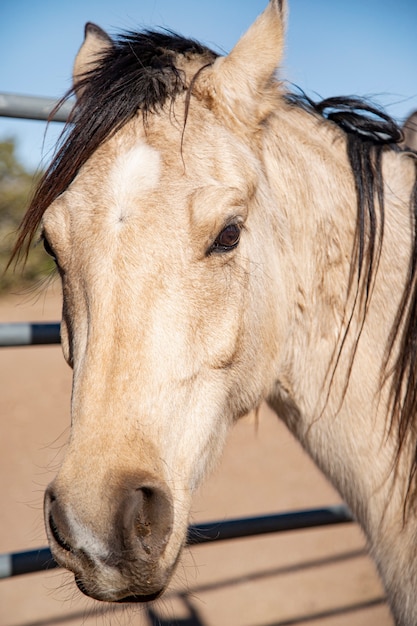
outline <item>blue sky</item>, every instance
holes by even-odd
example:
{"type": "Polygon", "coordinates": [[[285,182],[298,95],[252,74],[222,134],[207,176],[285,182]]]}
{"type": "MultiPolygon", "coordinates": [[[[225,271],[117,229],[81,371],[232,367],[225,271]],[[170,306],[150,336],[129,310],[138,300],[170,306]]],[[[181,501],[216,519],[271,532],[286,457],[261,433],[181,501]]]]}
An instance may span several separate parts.
{"type": "MultiPolygon", "coordinates": [[[[94,21],[111,33],[123,29],[163,26],[198,39],[220,51],[229,51],[266,5],[265,0],[74,0],[0,0],[0,92],[6,92],[59,97],[69,88],[72,62],[82,40],[85,21],[94,21]]],[[[356,94],[370,96],[385,106],[390,114],[400,120],[417,108],[417,0],[295,0],[290,0],[290,16],[285,59],[281,71],[282,76],[300,86],[311,95],[327,96],[356,94]]],[[[10,120],[0,117],[0,140],[12,135],[17,138],[19,155],[27,166],[35,169],[43,158],[46,162],[61,125],[53,124],[43,147],[45,124],[40,122],[10,120]]]]}

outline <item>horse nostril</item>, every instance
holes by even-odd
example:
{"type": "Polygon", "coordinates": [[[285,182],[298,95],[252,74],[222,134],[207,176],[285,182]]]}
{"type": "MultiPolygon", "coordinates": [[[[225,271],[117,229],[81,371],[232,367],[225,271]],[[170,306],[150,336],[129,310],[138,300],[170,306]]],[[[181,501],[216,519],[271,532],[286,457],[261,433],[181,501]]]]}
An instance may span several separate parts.
{"type": "Polygon", "coordinates": [[[67,527],[64,514],[54,493],[51,488],[48,488],[45,495],[45,517],[47,520],[48,528],[52,537],[58,545],[60,547],[67,552],[72,552],[72,547],[65,538],[65,530],[67,527]]]}
{"type": "Polygon", "coordinates": [[[173,520],[173,509],[170,495],[161,486],[143,486],[132,490],[121,506],[122,522],[121,526],[122,530],[121,545],[134,547],[139,541],[143,556],[162,553],[171,533],[173,520]]]}
{"type": "Polygon", "coordinates": [[[67,542],[61,535],[56,524],[55,523],[51,512],[48,518],[49,527],[53,537],[58,545],[67,552],[71,552],[72,548],[67,542]]]}

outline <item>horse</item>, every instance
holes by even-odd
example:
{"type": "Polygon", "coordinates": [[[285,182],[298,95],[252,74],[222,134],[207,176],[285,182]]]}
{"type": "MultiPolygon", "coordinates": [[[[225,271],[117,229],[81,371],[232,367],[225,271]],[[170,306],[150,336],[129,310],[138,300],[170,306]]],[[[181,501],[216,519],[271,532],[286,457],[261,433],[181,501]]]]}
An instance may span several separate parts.
{"type": "Polygon", "coordinates": [[[62,337],[63,355],[73,370],[70,438],[61,468],[45,493],[45,523],[50,546],[57,563],[73,572],[79,589],[96,600],[112,602],[147,602],[159,597],[168,585],[184,545],[193,494],[221,454],[228,431],[239,418],[267,401],[340,493],[364,531],[397,624],[409,626],[417,624],[416,492],[417,488],[417,284],[417,154],[400,148],[403,133],[387,114],[361,99],[335,97],[317,103],[288,85],[278,72],[283,53],[287,8],[284,0],[272,0],[228,55],[221,56],[197,42],[163,30],[124,33],[112,39],[97,26],[87,23],[84,41],[75,59],[73,89],[76,98],[67,129],[21,223],[12,258],[26,257],[37,231],[63,282],[62,337]]]}

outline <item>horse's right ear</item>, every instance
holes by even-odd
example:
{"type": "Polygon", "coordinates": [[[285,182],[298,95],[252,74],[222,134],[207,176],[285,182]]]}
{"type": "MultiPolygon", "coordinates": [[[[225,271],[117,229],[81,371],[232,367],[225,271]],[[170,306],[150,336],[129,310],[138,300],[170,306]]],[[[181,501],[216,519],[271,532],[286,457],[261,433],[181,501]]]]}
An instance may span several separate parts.
{"type": "Polygon", "coordinates": [[[113,47],[113,42],[106,32],[96,25],[90,22],[85,25],[85,35],[84,40],[76,57],[73,68],[73,86],[78,97],[81,93],[82,89],[81,83],[77,88],[77,85],[87,74],[94,69],[103,53],[113,47]]]}
{"type": "Polygon", "coordinates": [[[256,125],[262,117],[262,108],[265,102],[264,95],[274,78],[275,72],[282,60],[284,48],[284,41],[287,9],[285,0],[270,0],[269,5],[241,38],[232,50],[229,55],[217,59],[212,69],[213,92],[218,104],[231,118],[239,120],[244,127],[252,123],[256,125]]]}

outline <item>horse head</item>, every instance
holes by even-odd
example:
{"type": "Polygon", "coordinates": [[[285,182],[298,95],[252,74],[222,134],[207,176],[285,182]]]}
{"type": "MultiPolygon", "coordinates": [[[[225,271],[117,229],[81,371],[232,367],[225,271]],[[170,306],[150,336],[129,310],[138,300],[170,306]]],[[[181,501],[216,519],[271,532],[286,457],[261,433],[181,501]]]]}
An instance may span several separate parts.
{"type": "Polygon", "coordinates": [[[144,601],[157,597],[166,587],[185,541],[192,494],[219,455],[228,430],[235,420],[258,404],[269,391],[280,332],[271,299],[264,296],[275,284],[279,290],[280,269],[269,272],[271,252],[280,242],[267,218],[255,229],[258,207],[272,214],[273,205],[261,163],[257,134],[272,105],[273,75],[282,52],[283,6],[273,1],[232,51],[224,59],[193,42],[163,33],[146,33],[114,42],[99,28],[90,24],[74,67],[74,88],[77,100],[71,120],[74,125],[49,177],[53,186],[43,183],[42,235],[46,249],[56,261],[63,288],[62,343],[65,357],[73,369],[71,437],[63,464],[45,496],[45,522],[54,559],[74,572],[79,589],[96,599],[112,601],[144,601]],[[263,243],[255,246],[254,231],[263,243]]]}

